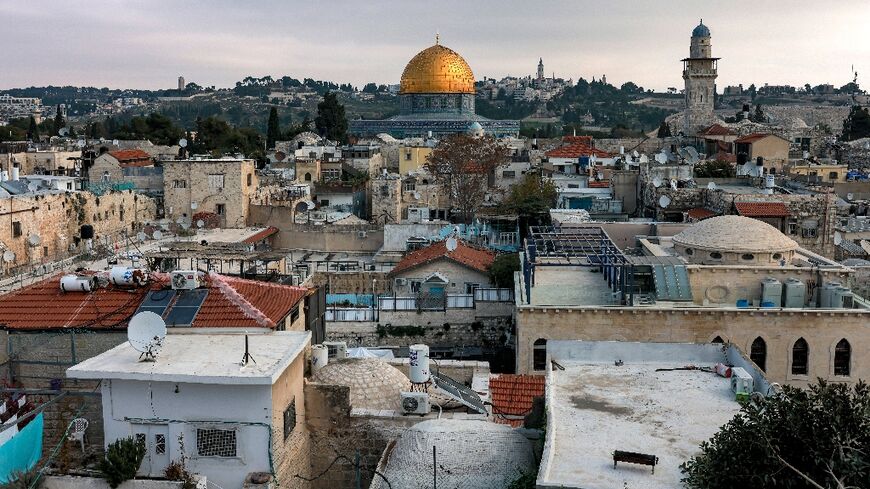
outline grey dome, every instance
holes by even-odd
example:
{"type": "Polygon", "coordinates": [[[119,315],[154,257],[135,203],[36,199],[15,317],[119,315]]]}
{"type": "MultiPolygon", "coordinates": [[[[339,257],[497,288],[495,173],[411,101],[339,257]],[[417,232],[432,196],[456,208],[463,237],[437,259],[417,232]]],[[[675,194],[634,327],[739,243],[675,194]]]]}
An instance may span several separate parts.
{"type": "Polygon", "coordinates": [[[725,215],[702,220],[672,237],[672,241],[685,247],[726,252],[737,252],[772,253],[792,251],[798,248],[798,244],[771,225],[759,220],[743,216],[725,215]]]}
{"type": "Polygon", "coordinates": [[[348,386],[350,390],[350,400],[352,407],[377,410],[398,410],[400,406],[400,392],[410,390],[410,381],[403,373],[383,360],[371,358],[350,358],[339,360],[332,360],[313,374],[312,380],[317,383],[348,386]]]}

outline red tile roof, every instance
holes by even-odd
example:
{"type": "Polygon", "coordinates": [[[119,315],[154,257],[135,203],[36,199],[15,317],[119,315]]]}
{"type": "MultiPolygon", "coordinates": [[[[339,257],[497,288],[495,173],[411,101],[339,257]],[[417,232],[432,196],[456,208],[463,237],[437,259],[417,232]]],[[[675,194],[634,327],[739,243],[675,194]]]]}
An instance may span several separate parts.
{"type": "Polygon", "coordinates": [[[578,158],[582,156],[611,157],[613,154],[594,148],[592,144],[592,138],[588,136],[567,136],[562,139],[566,144],[558,148],[553,149],[545,153],[546,157],[561,158],[578,158]]]}
{"type": "Polygon", "coordinates": [[[592,146],[593,144],[593,136],[563,136],[562,141],[564,143],[572,144],[575,143],[583,143],[592,146]]]}
{"type": "Polygon", "coordinates": [[[767,133],[754,133],[742,137],[735,140],[735,143],[752,143],[770,136],[779,138],[788,141],[784,138],[775,134],[767,133]]]}
{"type": "Polygon", "coordinates": [[[489,389],[494,414],[524,416],[531,411],[533,399],[544,395],[545,385],[545,377],[541,375],[523,375],[501,374],[490,378],[489,389]]]}
{"type": "Polygon", "coordinates": [[[446,240],[442,240],[424,248],[406,254],[403,258],[389,274],[391,276],[430,262],[441,259],[448,259],[469,268],[485,273],[489,270],[496,256],[494,252],[469,245],[461,240],[457,240],[457,249],[449,251],[446,246],[446,240]]]}
{"type": "Polygon", "coordinates": [[[248,237],[243,240],[244,243],[254,244],[263,240],[278,233],[280,231],[275,227],[271,226],[267,228],[252,235],[248,237]]]}
{"type": "Polygon", "coordinates": [[[735,205],[739,215],[750,217],[789,217],[790,214],[786,205],[781,202],[737,202],[735,205]]]}
{"type": "Polygon", "coordinates": [[[705,208],[699,207],[688,210],[687,214],[689,218],[697,220],[701,220],[718,215],[716,213],[705,208]]]}
{"type": "MultiPolygon", "coordinates": [[[[26,330],[74,328],[101,329],[125,329],[129,319],[135,312],[149,291],[162,289],[168,282],[168,274],[152,274],[152,281],[148,286],[136,289],[129,289],[108,285],[91,292],[62,292],[59,283],[62,273],[0,297],[0,327],[15,330],[26,330]]],[[[220,275],[212,273],[204,278],[209,293],[194,321],[192,327],[238,327],[245,328],[274,327],[275,323],[286,317],[308,292],[306,288],[273,284],[220,275]]]]}
{"type": "Polygon", "coordinates": [[[593,180],[589,180],[587,183],[588,188],[609,188],[611,183],[607,180],[597,181],[593,180]]]}
{"type": "Polygon", "coordinates": [[[704,136],[715,136],[736,135],[737,133],[731,129],[721,125],[717,123],[710,126],[703,130],[699,135],[704,136]]]}
{"type": "Polygon", "coordinates": [[[109,154],[117,160],[122,167],[141,166],[149,166],[153,165],[150,154],[140,149],[130,149],[128,150],[124,150],[110,151],[109,154]]]}

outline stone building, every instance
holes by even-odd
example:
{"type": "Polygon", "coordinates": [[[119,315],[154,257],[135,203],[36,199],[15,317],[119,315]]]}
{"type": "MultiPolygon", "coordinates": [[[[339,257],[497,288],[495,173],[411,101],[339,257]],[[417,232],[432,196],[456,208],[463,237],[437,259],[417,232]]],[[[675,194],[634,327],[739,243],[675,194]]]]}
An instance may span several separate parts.
{"type": "Polygon", "coordinates": [[[94,161],[89,171],[92,181],[111,182],[123,181],[124,177],[123,169],[131,167],[153,167],[154,162],[148,153],[140,149],[109,151],[98,156],[94,161]]]}
{"type": "Polygon", "coordinates": [[[718,58],[712,57],[711,44],[711,33],[707,26],[700,22],[698,26],[693,30],[690,45],[690,57],[682,59],[683,67],[683,78],[686,86],[684,91],[686,107],[684,114],[683,132],[688,135],[694,134],[699,130],[708,126],[715,117],[713,112],[716,88],[717,68],[718,58]]]}
{"type": "Polygon", "coordinates": [[[674,235],[636,236],[633,243],[617,245],[609,236],[620,236],[620,224],[610,224],[606,232],[599,226],[556,230],[534,229],[527,241],[517,293],[517,373],[542,371],[547,340],[558,339],[653,342],[732,343],[743,349],[771,381],[804,386],[819,377],[833,381],[852,382],[870,377],[870,362],[860,353],[868,348],[867,328],[870,323],[870,303],[849,289],[854,279],[854,270],[800,247],[771,226],[742,216],[711,217],[674,235]]]}
{"type": "Polygon", "coordinates": [[[753,133],[734,140],[735,153],[737,157],[737,175],[761,176],[765,173],[782,173],[784,167],[788,161],[790,145],[789,140],[775,134],[763,133],[753,133]]]}
{"type": "Polygon", "coordinates": [[[186,218],[190,219],[196,213],[210,213],[218,216],[222,227],[236,228],[247,226],[251,196],[258,186],[258,177],[254,160],[229,158],[172,160],[164,162],[164,206],[166,216],[171,219],[186,218]]]}

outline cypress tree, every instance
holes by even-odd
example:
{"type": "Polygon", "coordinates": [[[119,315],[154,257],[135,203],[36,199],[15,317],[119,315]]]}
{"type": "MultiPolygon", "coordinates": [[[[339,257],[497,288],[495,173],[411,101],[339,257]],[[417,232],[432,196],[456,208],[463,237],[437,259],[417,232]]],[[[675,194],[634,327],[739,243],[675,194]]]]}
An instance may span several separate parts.
{"type": "Polygon", "coordinates": [[[56,109],[56,114],[54,118],[54,128],[56,132],[65,126],[65,122],[64,118],[62,114],[60,105],[58,105],[56,109]]]}
{"type": "Polygon", "coordinates": [[[266,138],[267,142],[267,148],[271,149],[275,147],[275,143],[278,138],[280,133],[278,115],[276,107],[272,107],[268,118],[266,138]]]}

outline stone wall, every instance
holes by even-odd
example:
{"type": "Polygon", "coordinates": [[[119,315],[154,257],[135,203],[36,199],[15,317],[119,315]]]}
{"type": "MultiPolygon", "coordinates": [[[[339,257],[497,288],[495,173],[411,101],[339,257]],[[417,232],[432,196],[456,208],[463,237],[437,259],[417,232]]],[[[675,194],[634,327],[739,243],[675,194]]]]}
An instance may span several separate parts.
{"type": "Polygon", "coordinates": [[[164,162],[164,204],[167,218],[176,219],[185,215],[190,218],[194,213],[208,212],[218,214],[218,206],[223,205],[222,227],[238,228],[248,225],[250,196],[258,186],[258,181],[253,160],[180,160],[164,162]],[[210,186],[210,175],[223,175],[223,188],[210,186]],[[184,187],[177,186],[176,182],[184,182],[184,187]],[[192,209],[193,203],[197,203],[197,209],[192,209]]]}
{"type": "Polygon", "coordinates": [[[310,436],[305,422],[306,416],[304,397],[304,382],[303,378],[307,355],[299,355],[272,386],[272,458],[276,477],[280,486],[303,489],[308,489],[312,485],[297,475],[310,478],[311,454],[310,436]],[[284,429],[284,413],[291,405],[295,408],[294,427],[285,437],[284,429]]]}
{"type": "Polygon", "coordinates": [[[748,354],[755,339],[761,337],[766,343],[766,374],[771,381],[804,387],[819,377],[830,380],[852,382],[870,377],[870,357],[864,354],[870,347],[870,311],[847,310],[827,311],[805,310],[777,310],[733,309],[703,310],[688,308],[663,309],[659,308],[628,307],[616,309],[600,308],[570,308],[521,306],[517,312],[517,373],[533,373],[532,354],[534,342],[539,339],[660,342],[708,343],[718,336],[727,342],[731,342],[748,354]],[[791,350],[795,341],[802,337],[809,343],[809,376],[791,375],[791,350]],[[833,376],[833,354],[836,344],[843,338],[848,340],[852,348],[850,377],[833,376]]]}
{"type": "Polygon", "coordinates": [[[273,248],[284,249],[316,250],[320,252],[373,252],[379,250],[383,244],[383,230],[377,229],[367,225],[298,225],[293,223],[291,209],[286,207],[251,205],[250,210],[249,224],[256,226],[275,226],[279,231],[274,239],[273,248]]]}
{"type": "Polygon", "coordinates": [[[603,151],[614,153],[619,153],[621,147],[627,154],[634,150],[642,154],[651,154],[660,151],[664,144],[664,139],[655,137],[657,138],[603,138],[594,140],[594,147],[603,151]]]}
{"type": "Polygon", "coordinates": [[[376,272],[314,272],[307,280],[304,285],[308,286],[325,287],[328,293],[359,293],[363,294],[368,293],[387,294],[392,292],[392,280],[388,279],[386,272],[374,271],[376,272]]]}

